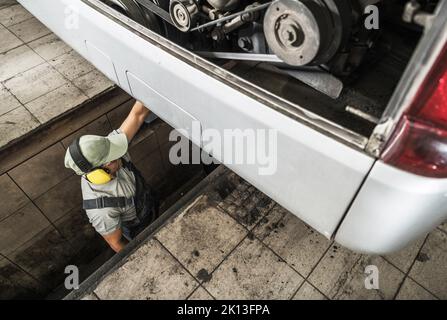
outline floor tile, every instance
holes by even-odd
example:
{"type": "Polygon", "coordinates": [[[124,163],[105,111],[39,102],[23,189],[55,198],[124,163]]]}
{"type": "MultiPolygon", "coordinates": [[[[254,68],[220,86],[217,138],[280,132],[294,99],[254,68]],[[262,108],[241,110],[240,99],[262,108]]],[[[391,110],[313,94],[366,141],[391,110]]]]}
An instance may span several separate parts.
{"type": "Polygon", "coordinates": [[[241,178],[238,177],[239,181],[238,186],[219,206],[248,229],[252,229],[262,218],[266,214],[272,209],[275,204],[275,202],[267,196],[249,184],[241,178]]]}
{"type": "Polygon", "coordinates": [[[174,130],[170,125],[163,121],[160,121],[157,125],[156,132],[160,147],[164,146],[166,144],[169,142],[169,136],[172,130],[173,131],[174,130]]]}
{"type": "Polygon", "coordinates": [[[296,294],[293,298],[293,300],[326,300],[327,298],[320,292],[314,287],[306,281],[300,288],[296,294]]]}
{"type": "MultiPolygon", "coordinates": [[[[165,168],[166,171],[176,171],[181,170],[181,165],[176,165],[172,164],[169,158],[170,149],[174,144],[173,142],[169,142],[164,144],[164,145],[160,144],[160,135],[158,131],[163,127],[158,127],[154,129],[154,130],[157,136],[157,138],[160,148],[160,152],[163,160],[163,164],[165,168]]],[[[165,132],[165,130],[162,131],[165,132]]]]}
{"type": "Polygon", "coordinates": [[[158,144],[155,133],[153,131],[148,137],[138,143],[134,145],[130,146],[129,151],[133,161],[136,163],[151,155],[155,150],[159,152],[158,148],[158,144]]]}
{"type": "Polygon", "coordinates": [[[0,81],[4,81],[13,77],[14,76],[32,68],[44,62],[42,58],[28,47],[23,45],[0,55],[0,81]]]}
{"type": "MultiPolygon", "coordinates": [[[[93,247],[93,243],[97,237],[96,232],[90,223],[85,211],[79,206],[73,209],[58,220],[55,223],[56,228],[60,231],[61,235],[70,242],[75,251],[78,252],[88,247],[93,247]]],[[[104,241],[103,238],[99,240],[104,241]]]]}
{"type": "Polygon", "coordinates": [[[64,180],[48,191],[36,199],[34,202],[46,216],[50,221],[54,222],[76,207],[81,207],[82,203],[81,179],[78,175],[73,175],[64,180]]]}
{"type": "Polygon", "coordinates": [[[0,117],[0,146],[4,146],[16,139],[21,137],[25,134],[36,128],[40,125],[37,119],[35,119],[32,115],[25,107],[21,106],[1,116],[0,117]]]}
{"type": "Polygon", "coordinates": [[[106,299],[140,299],[144,300],[167,299],[185,299],[195,290],[198,285],[196,281],[187,272],[156,240],[150,240],[127,258],[124,265],[107,276],[98,286],[94,291],[101,300],[106,299]]]}
{"type": "Polygon", "coordinates": [[[51,65],[68,79],[72,81],[73,80],[88,73],[94,69],[93,65],[92,65],[75,51],[74,50],[55,58],[51,59],[49,62],[51,65]]]}
{"type": "MultiPolygon", "coordinates": [[[[148,184],[152,186],[158,186],[162,185],[166,178],[167,177],[163,174],[160,173],[156,173],[149,176],[148,175],[144,175],[143,176],[148,184]]],[[[165,206],[165,200],[169,202],[169,199],[163,199],[160,204],[160,208],[163,208],[162,212],[170,207],[176,201],[170,202],[169,206],[165,206]]],[[[141,172],[143,174],[143,170],[139,169],[141,172]]],[[[137,168],[142,168],[141,167],[141,166],[137,166],[137,168]]]]}
{"type": "Polygon", "coordinates": [[[63,282],[66,276],[63,271],[65,267],[69,264],[70,260],[74,255],[73,249],[70,245],[56,230],[53,226],[49,227],[35,235],[34,237],[18,248],[7,257],[22,269],[43,283],[47,284],[50,288],[54,288],[63,282]]]}
{"type": "Polygon", "coordinates": [[[409,270],[425,240],[426,236],[423,237],[407,247],[395,253],[384,256],[384,258],[405,273],[407,273],[409,270]]]}
{"type": "Polygon", "coordinates": [[[39,55],[47,61],[55,58],[71,51],[73,49],[66,44],[54,34],[50,34],[48,35],[28,43],[28,46],[32,49],[39,55]]]}
{"type": "Polygon", "coordinates": [[[405,275],[381,257],[362,256],[343,248],[334,245],[326,254],[308,278],[309,282],[330,299],[347,299],[351,300],[360,299],[383,299],[388,300],[393,299],[405,275]],[[379,289],[367,289],[365,283],[368,276],[365,272],[367,267],[371,265],[377,267],[379,272],[379,289]]]}
{"type": "Polygon", "coordinates": [[[246,234],[246,231],[236,222],[226,214],[215,208],[211,205],[206,196],[201,196],[184,212],[172,222],[164,227],[156,236],[165,247],[194,275],[202,281],[206,281],[206,275],[211,273],[232,249],[233,250],[246,234]]]}
{"type": "Polygon", "coordinates": [[[9,173],[12,178],[30,198],[35,199],[69,177],[73,175],[72,170],[65,168],[64,164],[65,150],[61,144],[57,143],[18,166],[11,170],[9,173]]]}
{"type": "Polygon", "coordinates": [[[169,173],[157,174],[154,175],[147,180],[150,185],[155,187],[160,195],[160,212],[163,212],[170,208],[173,205],[182,197],[198,184],[201,180],[205,178],[205,173],[201,170],[197,170],[197,168],[191,168],[190,166],[185,174],[181,176],[171,177],[169,173]],[[176,187],[168,186],[171,180],[175,182],[176,187]]]}
{"type": "Polygon", "coordinates": [[[204,283],[204,287],[217,299],[290,299],[294,294],[304,279],[258,240],[256,239],[251,240],[246,238],[212,274],[209,282],[204,283]]]}
{"type": "MultiPolygon", "coordinates": [[[[102,237],[98,233],[94,232],[91,238],[83,239],[81,240],[83,241],[82,245],[76,244],[74,247],[76,254],[72,258],[69,264],[78,266],[80,275],[80,280],[83,281],[99,268],[107,261],[113,257],[115,253],[108,245],[102,237]],[[86,241],[88,241],[88,245],[84,245],[86,241]]],[[[67,240],[73,244],[73,240],[77,238],[72,238],[67,240]]],[[[60,226],[58,226],[58,230],[60,230],[60,226]]],[[[79,239],[82,236],[78,235],[79,239]]],[[[65,216],[64,219],[69,216],[65,216]]],[[[71,226],[67,226],[68,229],[71,226]]],[[[60,231],[67,230],[64,229],[60,231]]]]}
{"type": "Polygon", "coordinates": [[[360,255],[353,252],[347,249],[345,249],[334,243],[329,250],[318,264],[309,277],[309,282],[329,298],[333,297],[343,285],[346,280],[349,273],[354,267],[357,262],[360,258],[360,255]]]}
{"type": "Polygon", "coordinates": [[[0,176],[1,201],[0,210],[0,221],[2,220],[20,208],[27,204],[29,200],[26,196],[13,181],[6,173],[0,176]]]}
{"type": "Polygon", "coordinates": [[[0,222],[0,253],[6,255],[7,255],[35,236],[50,225],[48,221],[31,202],[17,211],[12,215],[0,222]]]}
{"type": "Polygon", "coordinates": [[[214,298],[201,286],[199,286],[188,299],[189,300],[214,300],[214,298]]]}
{"type": "Polygon", "coordinates": [[[7,113],[8,112],[13,110],[21,105],[19,101],[1,84],[0,85],[0,116],[7,113]]]}
{"type": "Polygon", "coordinates": [[[27,104],[26,107],[42,124],[66,113],[80,105],[88,99],[78,88],[71,84],[67,84],[47,93],[27,104]]]}
{"type": "Polygon", "coordinates": [[[0,9],[1,9],[17,4],[17,1],[15,0],[0,0],[0,9]]]}
{"type": "MultiPolygon", "coordinates": [[[[168,205],[169,200],[172,206],[176,201],[172,202],[172,197],[176,198],[180,195],[181,196],[190,190],[187,188],[192,188],[204,178],[205,174],[201,166],[195,166],[191,165],[189,166],[185,166],[181,174],[177,174],[173,172],[162,173],[166,176],[157,184],[151,184],[158,188],[162,199],[166,199],[166,203],[161,202],[161,207],[168,205]],[[171,196],[171,199],[167,198],[171,196]],[[184,188],[189,185],[189,187],[184,188]]],[[[156,179],[156,173],[149,179],[156,179]]],[[[164,207],[167,209],[168,207],[164,207]]]]}
{"type": "Polygon", "coordinates": [[[107,112],[107,116],[111,124],[113,130],[114,129],[118,129],[130,112],[132,108],[135,103],[135,99],[132,99],[115,108],[108,113],[107,112]]]}
{"type": "Polygon", "coordinates": [[[283,228],[286,226],[282,222],[283,218],[290,213],[279,205],[275,205],[272,210],[263,217],[256,226],[253,230],[253,233],[262,241],[268,236],[269,236],[273,233],[277,233],[279,228],[283,228]]]}
{"type": "Polygon", "coordinates": [[[33,17],[24,21],[9,27],[9,30],[17,36],[21,40],[26,43],[27,43],[42,37],[51,33],[51,31],[47,28],[37,19],[33,17]]]}
{"type": "MultiPolygon", "coordinates": [[[[166,148],[166,145],[160,148],[160,152],[162,159],[162,161],[164,168],[168,174],[168,175],[173,176],[182,176],[183,174],[186,170],[190,170],[191,168],[195,168],[195,170],[202,170],[203,166],[199,164],[174,164],[170,161],[169,156],[169,152],[170,152],[169,148],[166,148]]],[[[192,154],[192,148],[188,149],[189,154],[192,154]]]]}
{"type": "Polygon", "coordinates": [[[0,54],[1,54],[17,47],[18,47],[24,43],[12,33],[0,24],[0,39],[2,39],[0,43],[0,54]]]}
{"type": "Polygon", "coordinates": [[[12,300],[31,299],[39,296],[42,290],[38,289],[41,285],[37,281],[4,258],[0,258],[0,300],[12,300]]]}
{"type": "Polygon", "coordinates": [[[16,4],[2,9],[0,11],[0,23],[7,27],[21,22],[31,18],[33,17],[29,12],[20,5],[16,4]]]}
{"type": "Polygon", "coordinates": [[[409,273],[410,277],[413,279],[440,299],[447,299],[447,234],[441,231],[436,229],[429,236],[409,273]]]}
{"type": "MultiPolygon", "coordinates": [[[[158,175],[160,174],[164,175],[164,169],[161,157],[157,149],[151,152],[150,156],[143,158],[135,163],[132,157],[131,159],[137,168],[148,182],[154,175],[158,175]]],[[[169,182],[175,185],[177,184],[174,181],[169,182]]]]}
{"type": "Polygon", "coordinates": [[[260,234],[263,242],[275,252],[303,276],[307,277],[318,262],[323,256],[325,252],[332,242],[311,228],[289,212],[278,205],[276,205],[270,213],[265,218],[270,221],[266,223],[262,219],[258,230],[254,229],[254,234],[260,234]],[[278,221],[278,217],[283,217],[278,221]]]}
{"type": "Polygon", "coordinates": [[[432,300],[436,299],[433,295],[418,284],[414,281],[411,278],[407,277],[404,282],[396,298],[398,300],[432,300]]]}
{"type": "Polygon", "coordinates": [[[404,273],[399,270],[381,257],[377,257],[363,256],[358,262],[340,291],[332,298],[337,299],[354,300],[363,299],[390,300],[394,298],[398,290],[404,279],[404,273]],[[368,276],[365,274],[366,266],[377,266],[379,273],[379,286],[378,290],[365,288],[365,278],[368,276]]]}
{"type": "Polygon", "coordinates": [[[45,63],[19,74],[8,80],[4,84],[21,103],[25,104],[49,92],[66,84],[67,80],[49,65],[45,63]]]}
{"type": "Polygon", "coordinates": [[[93,70],[88,73],[73,80],[73,83],[80,89],[89,97],[92,98],[105,91],[113,87],[115,84],[107,78],[100,72],[96,70],[93,70]]]}
{"type": "MultiPolygon", "coordinates": [[[[135,146],[144,140],[152,135],[155,135],[156,127],[153,123],[148,123],[144,122],[135,136],[131,142],[129,147],[131,147],[135,146]]],[[[158,141],[154,143],[154,144],[158,146],[158,141]]]]}

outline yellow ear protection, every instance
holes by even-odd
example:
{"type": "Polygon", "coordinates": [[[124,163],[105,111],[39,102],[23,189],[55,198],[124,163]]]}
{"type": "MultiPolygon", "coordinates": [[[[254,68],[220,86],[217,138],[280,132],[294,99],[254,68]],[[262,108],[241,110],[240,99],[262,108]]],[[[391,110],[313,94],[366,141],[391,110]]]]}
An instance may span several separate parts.
{"type": "Polygon", "coordinates": [[[106,170],[102,169],[96,169],[85,175],[87,178],[91,183],[100,185],[101,184],[105,184],[111,181],[112,177],[111,176],[106,170]]]}
{"type": "Polygon", "coordinates": [[[96,184],[105,184],[111,181],[112,177],[105,169],[93,167],[89,161],[85,158],[80,149],[79,142],[80,138],[77,138],[69,147],[69,151],[71,156],[73,160],[80,170],[86,173],[86,177],[91,183],[96,184]]]}

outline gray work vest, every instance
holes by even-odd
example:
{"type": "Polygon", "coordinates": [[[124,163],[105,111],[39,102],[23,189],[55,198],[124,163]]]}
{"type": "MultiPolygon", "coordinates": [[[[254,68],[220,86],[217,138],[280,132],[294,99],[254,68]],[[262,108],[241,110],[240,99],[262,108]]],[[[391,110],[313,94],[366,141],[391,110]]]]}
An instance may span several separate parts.
{"type": "Polygon", "coordinates": [[[134,166],[132,162],[122,159],[124,167],[131,171],[135,177],[136,189],[135,196],[130,198],[122,197],[102,197],[94,199],[83,200],[83,210],[110,208],[122,208],[130,205],[134,205],[136,210],[136,218],[131,221],[126,221],[122,223],[122,228],[123,232],[128,238],[132,239],[140,232],[157,218],[159,213],[159,204],[158,197],[149,185],[148,185],[138,169],[134,166]]]}

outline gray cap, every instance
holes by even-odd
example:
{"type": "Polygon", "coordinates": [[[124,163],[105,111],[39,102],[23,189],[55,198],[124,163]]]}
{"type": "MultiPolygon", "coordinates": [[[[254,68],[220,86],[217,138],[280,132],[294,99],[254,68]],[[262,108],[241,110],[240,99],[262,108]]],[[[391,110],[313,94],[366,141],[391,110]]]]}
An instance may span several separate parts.
{"type": "MultiPolygon", "coordinates": [[[[79,143],[81,153],[94,167],[98,167],[120,158],[126,154],[128,149],[128,143],[126,135],[123,132],[122,133],[110,135],[106,137],[94,135],[85,135],[80,138],[79,143]]],[[[71,156],[69,149],[67,149],[65,156],[65,167],[72,169],[79,175],[83,175],[84,174],[75,163],[71,156]]]]}

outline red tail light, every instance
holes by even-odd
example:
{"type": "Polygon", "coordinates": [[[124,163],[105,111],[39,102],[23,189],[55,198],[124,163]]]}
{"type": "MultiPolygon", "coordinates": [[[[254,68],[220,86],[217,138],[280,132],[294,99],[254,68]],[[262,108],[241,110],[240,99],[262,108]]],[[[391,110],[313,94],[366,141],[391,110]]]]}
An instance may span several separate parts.
{"type": "Polygon", "coordinates": [[[383,159],[386,163],[407,171],[424,176],[440,178],[447,178],[447,46],[446,46],[429,74],[425,80],[411,106],[406,112],[398,124],[394,133],[385,149],[383,159]]]}

